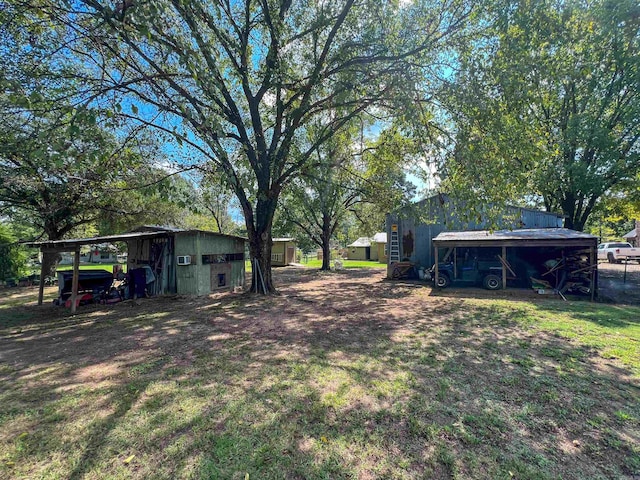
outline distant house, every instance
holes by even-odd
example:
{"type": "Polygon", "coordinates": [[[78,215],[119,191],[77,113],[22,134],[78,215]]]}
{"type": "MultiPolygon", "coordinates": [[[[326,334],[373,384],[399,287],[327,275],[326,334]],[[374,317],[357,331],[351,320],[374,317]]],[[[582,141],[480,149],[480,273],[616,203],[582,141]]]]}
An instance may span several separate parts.
{"type": "Polygon", "coordinates": [[[118,263],[118,249],[113,244],[107,243],[100,243],[102,244],[90,245],[88,251],[81,252],[80,259],[82,263],[112,264],[118,263]]]}
{"type": "Polygon", "coordinates": [[[640,221],[636,221],[636,228],[635,228],[631,231],[625,235],[623,237],[625,241],[629,242],[632,246],[636,247],[640,247],[640,221]]]}
{"type": "Polygon", "coordinates": [[[271,261],[272,266],[286,266],[295,263],[296,241],[294,238],[274,238],[272,246],[271,261]]]}
{"type": "Polygon", "coordinates": [[[351,244],[347,246],[347,258],[350,260],[371,260],[371,242],[370,238],[366,237],[361,237],[351,244]]]}
{"type": "Polygon", "coordinates": [[[371,260],[378,260],[378,262],[385,264],[387,263],[387,235],[385,231],[381,233],[376,233],[373,238],[371,242],[371,260]]]}

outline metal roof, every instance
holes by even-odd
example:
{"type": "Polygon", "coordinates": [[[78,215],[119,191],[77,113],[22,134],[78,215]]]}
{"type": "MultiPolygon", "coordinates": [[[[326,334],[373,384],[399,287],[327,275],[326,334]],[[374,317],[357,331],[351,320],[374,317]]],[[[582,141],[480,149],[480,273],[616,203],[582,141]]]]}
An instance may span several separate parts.
{"type": "Polygon", "coordinates": [[[381,232],[383,233],[376,233],[373,238],[372,241],[376,243],[387,243],[387,233],[385,232],[381,232]]]}
{"type": "Polygon", "coordinates": [[[167,227],[153,227],[145,226],[133,231],[121,234],[77,239],[68,239],[53,241],[28,242],[24,244],[29,247],[54,250],[61,252],[64,251],[72,251],[82,246],[107,242],[114,242],[165,236],[178,233],[202,233],[210,235],[235,238],[246,241],[246,238],[201,230],[183,230],[167,227]]]}
{"type": "Polygon", "coordinates": [[[132,230],[130,233],[137,232],[143,233],[152,232],[177,233],[201,233],[218,236],[229,237],[240,239],[245,241],[249,241],[246,237],[242,237],[237,235],[224,234],[219,232],[215,232],[207,230],[197,229],[184,229],[171,226],[145,225],[132,230]]]}
{"type": "Polygon", "coordinates": [[[622,237],[624,238],[636,238],[637,236],[637,231],[638,230],[634,229],[628,233],[627,234],[622,237]]]}
{"type": "Polygon", "coordinates": [[[443,232],[437,235],[433,240],[434,244],[448,245],[449,244],[459,244],[479,246],[500,245],[507,244],[525,246],[533,246],[555,244],[573,244],[589,245],[597,243],[597,237],[586,233],[564,228],[537,228],[535,229],[525,229],[490,231],[486,230],[476,231],[448,232],[443,232]]]}
{"type": "MultiPolygon", "coordinates": [[[[503,204],[505,208],[519,209],[537,214],[552,216],[558,218],[564,219],[565,215],[560,213],[537,209],[537,208],[507,204],[503,204]]],[[[438,193],[424,198],[414,203],[418,205],[425,203],[433,199],[438,198],[441,204],[445,203],[452,200],[448,194],[444,193],[438,193]]]]}
{"type": "Polygon", "coordinates": [[[272,238],[272,241],[275,242],[288,242],[295,241],[295,239],[293,238],[287,237],[283,237],[281,238],[272,238]]]}
{"type": "Polygon", "coordinates": [[[371,242],[370,238],[366,237],[361,237],[356,240],[356,241],[349,245],[347,246],[350,247],[370,247],[371,243],[371,242]]]}

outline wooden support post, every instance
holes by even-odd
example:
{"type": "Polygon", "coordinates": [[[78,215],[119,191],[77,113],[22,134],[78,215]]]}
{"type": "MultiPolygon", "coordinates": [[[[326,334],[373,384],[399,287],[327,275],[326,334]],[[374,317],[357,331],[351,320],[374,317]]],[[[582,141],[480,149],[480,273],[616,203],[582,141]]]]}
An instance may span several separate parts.
{"type": "MultiPolygon", "coordinates": [[[[593,302],[595,299],[595,291],[597,283],[596,276],[597,278],[597,262],[594,268],[591,269],[590,281],[591,301],[593,302]]],[[[595,261],[596,261],[595,256],[595,248],[593,245],[590,249],[590,265],[593,266],[595,261]]]]}
{"type": "Polygon", "coordinates": [[[72,283],[71,306],[71,312],[74,313],[76,312],[76,308],[79,280],[79,271],[80,255],[80,251],[78,248],[75,252],[74,257],[73,272],[72,283]]]}
{"type": "Polygon", "coordinates": [[[438,246],[435,246],[435,283],[436,287],[438,285],[439,273],[438,262],[439,264],[439,251],[438,246]]]}
{"type": "Polygon", "coordinates": [[[43,305],[44,287],[45,277],[44,273],[45,273],[44,269],[45,267],[44,256],[43,254],[41,265],[40,273],[39,286],[38,301],[38,305],[43,305]]]}
{"type": "Polygon", "coordinates": [[[506,251],[506,246],[502,246],[502,256],[503,260],[502,265],[502,281],[503,289],[506,289],[507,277],[506,262],[507,264],[506,251]]]}
{"type": "Polygon", "coordinates": [[[457,279],[457,247],[454,247],[454,279],[457,279]]]}

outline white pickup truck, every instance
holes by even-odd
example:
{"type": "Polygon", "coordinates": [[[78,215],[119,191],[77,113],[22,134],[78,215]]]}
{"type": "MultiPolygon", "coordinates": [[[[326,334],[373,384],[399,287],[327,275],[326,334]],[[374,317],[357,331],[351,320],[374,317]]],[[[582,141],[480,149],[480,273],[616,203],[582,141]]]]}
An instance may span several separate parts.
{"type": "Polygon", "coordinates": [[[609,243],[603,243],[598,246],[597,254],[598,260],[606,260],[610,263],[620,263],[626,259],[638,261],[640,264],[640,248],[634,248],[630,243],[622,242],[611,242],[609,243]]]}

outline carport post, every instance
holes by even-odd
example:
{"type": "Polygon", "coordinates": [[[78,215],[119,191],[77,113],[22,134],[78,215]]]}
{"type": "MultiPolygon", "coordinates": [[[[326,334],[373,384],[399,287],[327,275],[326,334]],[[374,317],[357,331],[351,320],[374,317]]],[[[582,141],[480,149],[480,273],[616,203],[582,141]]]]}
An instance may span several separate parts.
{"type": "Polygon", "coordinates": [[[592,245],[590,249],[590,273],[591,271],[590,279],[591,301],[593,302],[595,299],[595,291],[597,284],[597,258],[595,253],[596,247],[592,245]],[[595,267],[594,265],[595,262],[595,267]]]}
{"type": "Polygon", "coordinates": [[[437,244],[435,247],[435,283],[436,287],[438,285],[439,273],[438,262],[439,264],[439,250],[437,244]]]}
{"type": "Polygon", "coordinates": [[[75,252],[74,258],[73,271],[72,283],[71,306],[71,312],[74,313],[76,312],[76,302],[78,290],[79,278],[80,249],[79,251],[79,247],[75,252]]]}
{"type": "Polygon", "coordinates": [[[45,270],[44,253],[42,256],[41,268],[40,271],[39,288],[38,301],[38,305],[42,305],[43,303],[44,285],[45,280],[44,276],[45,270]]]}
{"type": "Polygon", "coordinates": [[[454,275],[454,279],[457,279],[457,247],[454,247],[454,266],[453,271],[454,275]]]}
{"type": "Polygon", "coordinates": [[[506,265],[507,260],[506,255],[506,246],[502,246],[502,260],[503,258],[502,267],[502,283],[503,289],[506,289],[507,278],[506,265]]]}

